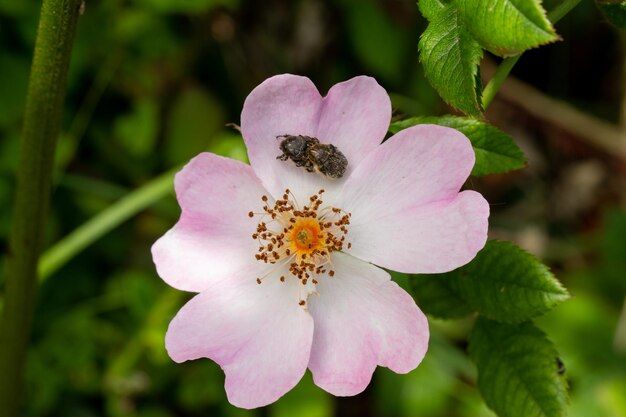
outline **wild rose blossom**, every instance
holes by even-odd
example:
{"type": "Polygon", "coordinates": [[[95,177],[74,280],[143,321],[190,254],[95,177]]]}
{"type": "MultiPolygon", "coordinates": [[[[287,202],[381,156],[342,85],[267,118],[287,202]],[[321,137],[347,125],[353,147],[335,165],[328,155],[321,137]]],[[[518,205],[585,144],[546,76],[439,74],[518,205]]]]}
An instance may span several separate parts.
{"type": "Polygon", "coordinates": [[[410,296],[395,283],[381,267],[406,273],[437,273],[450,271],[470,261],[486,242],[489,206],[479,192],[459,191],[473,167],[475,157],[468,138],[453,129],[432,125],[419,125],[402,131],[381,144],[390,123],[391,107],[388,95],[371,77],[357,77],[332,87],[324,98],[308,78],[283,74],[266,80],[248,95],[241,116],[241,127],[251,165],[206,153],[194,157],[175,178],[175,189],[182,212],[179,222],[153,245],[152,253],[159,274],[171,287],[197,293],[171,321],[166,337],[166,349],[175,362],[205,357],[216,361],[226,373],[225,387],[230,403],[243,408],[254,408],[274,402],[297,384],[308,367],[316,384],[333,395],[346,396],[358,394],[367,387],[377,364],[403,374],[416,368],[426,353],[429,335],[427,320],[410,296]],[[305,135],[336,146],[347,158],[349,164],[343,178],[331,179],[277,159],[281,135],[305,135]]]}

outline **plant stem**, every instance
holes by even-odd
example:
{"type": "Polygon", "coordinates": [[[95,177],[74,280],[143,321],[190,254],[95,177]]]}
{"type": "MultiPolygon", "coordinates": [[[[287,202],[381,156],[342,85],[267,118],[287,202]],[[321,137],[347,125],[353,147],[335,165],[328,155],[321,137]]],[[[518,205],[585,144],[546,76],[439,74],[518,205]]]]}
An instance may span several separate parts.
{"type": "Polygon", "coordinates": [[[39,265],[39,274],[40,280],[44,280],[61,267],[78,253],[111,230],[173,191],[173,177],[180,167],[176,167],[153,180],[129,194],[83,224],[46,251],[41,258],[39,265]]]}
{"type": "Polygon", "coordinates": [[[483,90],[482,100],[482,104],[484,111],[488,108],[500,88],[512,69],[520,58],[522,54],[504,59],[498,67],[492,78],[483,90]]]}
{"type": "MultiPolygon", "coordinates": [[[[515,56],[509,57],[504,59],[483,91],[482,100],[483,109],[487,109],[510,72],[522,55],[520,54],[515,56]]],[[[582,0],[563,0],[561,3],[548,13],[548,19],[554,24],[555,24],[572,10],[582,0]]]]}
{"type": "Polygon", "coordinates": [[[581,0],[563,0],[560,4],[550,11],[547,15],[549,20],[554,24],[555,24],[571,11],[575,7],[579,4],[581,0]]]}
{"type": "Polygon", "coordinates": [[[20,161],[18,167],[13,216],[6,267],[5,303],[0,331],[0,414],[4,417],[16,417],[21,414],[20,409],[22,399],[24,366],[33,313],[37,273],[37,261],[44,243],[45,228],[49,202],[54,153],[57,139],[59,135],[68,68],[81,0],[43,0],[27,96],[22,135],[20,161]]]}

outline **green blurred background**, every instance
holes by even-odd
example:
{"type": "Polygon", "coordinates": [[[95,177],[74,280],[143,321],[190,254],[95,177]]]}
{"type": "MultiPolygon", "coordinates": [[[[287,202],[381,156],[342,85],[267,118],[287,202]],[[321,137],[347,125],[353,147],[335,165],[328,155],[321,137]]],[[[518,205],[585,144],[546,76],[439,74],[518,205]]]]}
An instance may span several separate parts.
{"type": "MultiPolygon", "coordinates": [[[[426,81],[418,61],[417,41],[426,24],[413,1],[334,0],[264,1],[224,0],[88,0],[79,24],[71,66],[63,125],[56,160],[51,212],[46,237],[49,246],[133,190],[205,149],[245,161],[245,148],[237,131],[225,123],[238,123],[243,100],[252,88],[272,74],[290,72],[310,76],[324,94],[332,84],[362,74],[374,76],[391,94],[395,117],[450,113],[426,81]]],[[[561,353],[571,385],[572,417],[626,416],[626,313],[622,312],[626,287],[626,155],[606,148],[594,136],[593,122],[611,127],[626,152],[625,36],[605,22],[591,1],[585,1],[556,26],[564,41],[526,53],[512,74],[526,84],[512,86],[491,105],[486,118],[514,137],[527,154],[530,167],[516,173],[469,180],[469,186],[484,193],[492,205],[491,237],[513,240],[546,260],[575,297],[538,321],[561,353]],[[591,116],[591,132],[570,131],[565,113],[543,108],[525,88],[531,84],[535,95],[553,97],[591,116]]],[[[294,390],[268,408],[245,412],[227,404],[220,368],[207,359],[175,365],[167,356],[162,342],[167,324],[189,295],[170,289],[157,277],[149,254],[150,245],[176,222],[180,210],[171,194],[110,232],[46,278],[40,287],[27,369],[27,416],[89,417],[94,416],[168,417],[173,416],[442,416],[461,417],[490,416],[475,386],[475,370],[464,351],[472,319],[448,322],[431,320],[432,344],[423,365],[406,376],[378,369],[368,390],[354,398],[334,398],[313,385],[309,373],[294,390]]],[[[32,0],[0,0],[0,253],[6,252],[24,101],[40,3],[32,0]]],[[[485,57],[484,74],[497,60],[485,57]]],[[[409,277],[398,275],[394,277],[405,286],[409,277]]]]}

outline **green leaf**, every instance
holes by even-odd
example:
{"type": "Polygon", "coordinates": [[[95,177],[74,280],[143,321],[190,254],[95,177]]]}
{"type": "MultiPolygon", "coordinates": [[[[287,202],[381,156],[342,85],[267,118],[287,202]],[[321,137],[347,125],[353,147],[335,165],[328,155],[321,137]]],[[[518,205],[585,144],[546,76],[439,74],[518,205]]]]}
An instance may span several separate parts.
{"type": "Polygon", "coordinates": [[[563,301],[569,298],[569,294],[550,272],[548,268],[535,257],[509,242],[499,241],[489,241],[472,262],[452,272],[440,274],[414,276],[415,295],[422,308],[428,313],[438,317],[455,317],[467,314],[470,310],[497,321],[508,323],[517,323],[539,316],[563,301]],[[424,283],[425,280],[440,280],[438,284],[424,283]],[[451,309],[449,314],[445,308],[451,309]]]}
{"type": "Polygon", "coordinates": [[[434,116],[420,116],[392,123],[389,130],[394,133],[411,126],[419,124],[435,124],[455,128],[470,139],[476,156],[476,161],[472,171],[472,175],[479,176],[502,173],[522,168],[526,165],[526,159],[523,153],[515,143],[511,137],[488,123],[468,118],[447,115],[438,117],[434,116]]]}
{"type": "Polygon", "coordinates": [[[462,297],[482,315],[491,319],[503,322],[520,322],[541,315],[563,301],[569,298],[569,294],[543,263],[538,259],[510,242],[500,241],[489,241],[485,247],[471,263],[462,268],[458,281],[458,288],[462,297]]]}
{"type": "Polygon", "coordinates": [[[522,416],[545,417],[562,417],[566,416],[567,386],[564,376],[559,375],[558,353],[545,334],[529,322],[516,325],[501,324],[479,317],[469,338],[469,352],[478,369],[478,385],[485,402],[501,417],[518,417],[522,416]]]}
{"type": "Polygon", "coordinates": [[[435,20],[445,11],[447,7],[448,1],[436,0],[419,0],[418,4],[420,11],[425,18],[430,21],[435,20]]]}
{"type": "Polygon", "coordinates": [[[614,25],[621,29],[626,30],[626,1],[622,0],[596,0],[596,4],[601,11],[607,19],[614,25]]]}
{"type": "Polygon", "coordinates": [[[500,56],[510,56],[518,54],[524,51],[559,39],[546,15],[545,11],[541,5],[540,0],[455,0],[456,4],[468,31],[484,48],[500,56]]]}
{"type": "Polygon", "coordinates": [[[427,28],[422,35],[419,43],[420,59],[423,65],[425,74],[428,80],[446,102],[469,115],[479,118],[482,113],[482,107],[480,101],[480,80],[478,76],[478,67],[482,54],[482,48],[467,31],[454,4],[445,5],[437,0],[420,0],[419,6],[422,13],[430,22],[427,28]]]}
{"type": "Polygon", "coordinates": [[[450,319],[462,318],[476,311],[461,297],[455,284],[456,280],[452,276],[458,274],[458,270],[444,274],[413,275],[411,278],[411,291],[418,304],[424,313],[437,318],[450,319]]]}

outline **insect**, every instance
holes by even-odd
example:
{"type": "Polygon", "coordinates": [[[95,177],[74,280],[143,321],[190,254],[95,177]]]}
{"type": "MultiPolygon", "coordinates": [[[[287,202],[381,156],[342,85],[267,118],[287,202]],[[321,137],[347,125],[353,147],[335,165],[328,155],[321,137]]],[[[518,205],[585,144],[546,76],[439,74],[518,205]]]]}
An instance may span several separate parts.
{"type": "Polygon", "coordinates": [[[303,167],[309,172],[318,172],[330,178],[336,179],[341,178],[344,174],[348,164],[348,160],[336,146],[329,144],[323,144],[316,138],[308,136],[298,135],[281,135],[276,138],[282,140],[280,144],[280,149],[283,153],[276,158],[283,161],[291,160],[299,167],[303,167]]]}
{"type": "Polygon", "coordinates": [[[563,375],[566,371],[565,365],[559,357],[557,357],[556,360],[557,369],[557,373],[560,375],[563,375]]]}

